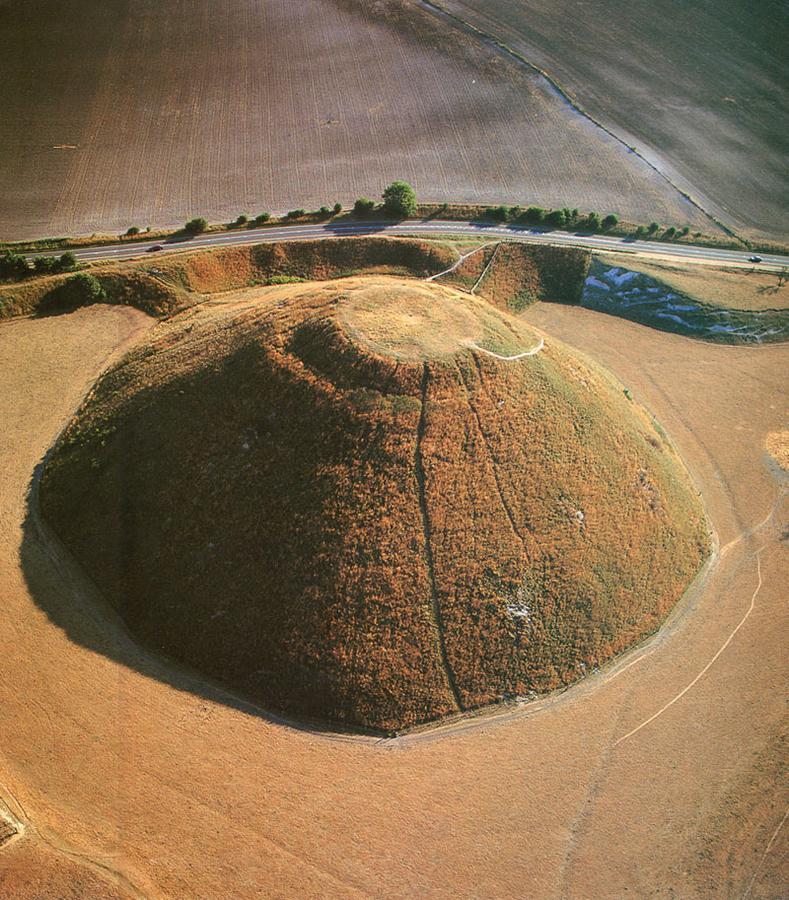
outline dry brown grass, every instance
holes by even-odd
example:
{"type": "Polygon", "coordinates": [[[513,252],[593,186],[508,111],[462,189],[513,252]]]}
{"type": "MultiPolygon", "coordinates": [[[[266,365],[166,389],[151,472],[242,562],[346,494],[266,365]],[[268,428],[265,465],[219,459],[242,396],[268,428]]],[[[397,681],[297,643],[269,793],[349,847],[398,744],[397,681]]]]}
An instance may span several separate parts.
{"type": "MultiPolygon", "coordinates": [[[[74,561],[35,534],[22,539],[31,474],[122,336],[119,322],[145,318],[129,309],[96,307],[59,317],[0,323],[0,346],[6,389],[1,395],[0,572],[3,598],[0,637],[0,791],[12,791],[48,838],[68,837],[72,853],[114,867],[148,897],[244,897],[252,889],[271,896],[419,895],[425,891],[464,897],[470,884],[489,897],[705,896],[743,896],[755,874],[751,897],[781,897],[785,880],[782,832],[759,864],[787,805],[781,770],[786,754],[773,738],[785,730],[785,695],[780,691],[786,664],[785,544],[780,539],[782,517],[749,539],[748,532],[772,507],[780,488],[764,458],[764,435],[784,428],[786,347],[734,348],[703,344],[575,307],[538,303],[527,315],[544,331],[577,345],[616,374],[663,422],[694,473],[723,544],[742,538],[724,557],[686,614],[621,675],[611,680],[605,671],[538,711],[539,704],[500,720],[465,723],[462,731],[398,744],[327,740],[271,720],[141,649],[104,607],[74,561]],[[761,546],[761,587],[754,612],[704,678],[651,725],[614,749],[616,738],[651,715],[692,680],[743,617],[758,581],[754,552],[761,546]]],[[[78,878],[75,859],[30,852],[0,861],[0,895],[107,899],[113,889],[78,878]]],[[[44,847],[30,834],[7,850],[44,847]]]]}
{"type": "Polygon", "coordinates": [[[768,273],[754,269],[685,264],[674,262],[651,262],[632,254],[606,254],[598,254],[603,262],[644,273],[701,302],[710,305],[743,310],[789,309],[789,280],[777,273],[768,273]]]}
{"type": "Polygon", "coordinates": [[[452,30],[413,3],[394,0],[373,3],[293,0],[238,0],[220,7],[209,0],[174,3],[76,0],[67,17],[52,17],[40,3],[14,3],[0,32],[4,95],[3,128],[0,144],[0,237],[6,239],[125,230],[129,226],[178,226],[196,214],[227,222],[238,215],[352,201],[361,194],[376,196],[394,178],[407,178],[425,200],[526,203],[617,211],[630,221],[661,220],[706,229],[706,220],[626,150],[579,118],[541,81],[500,59],[491,49],[452,30]]]}
{"type": "Polygon", "coordinates": [[[470,347],[471,340],[502,354],[531,349],[538,341],[532,329],[478,300],[435,285],[362,278],[322,285],[271,287],[242,302],[207,303],[161,324],[147,342],[107,374],[58,447],[42,479],[44,514],[139,638],[281,710],[358,727],[395,730],[516,695],[566,685],[655,629],[680,596],[707,551],[706,531],[698,501],[672,448],[616,382],[552,341],[537,356],[503,363],[470,347]]]}

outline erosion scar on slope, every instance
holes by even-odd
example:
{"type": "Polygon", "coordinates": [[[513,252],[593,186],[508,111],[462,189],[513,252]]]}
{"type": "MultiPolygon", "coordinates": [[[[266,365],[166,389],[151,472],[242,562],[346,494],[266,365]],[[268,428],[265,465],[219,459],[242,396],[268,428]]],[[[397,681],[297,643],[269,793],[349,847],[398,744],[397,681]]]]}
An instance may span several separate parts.
{"type": "MultiPolygon", "coordinates": [[[[498,471],[496,458],[484,429],[476,404],[472,400],[471,390],[459,363],[457,367],[466,392],[468,406],[474,417],[479,434],[485,447],[501,504],[514,534],[521,544],[525,558],[528,564],[530,555],[524,538],[516,522],[513,510],[504,493],[498,471]]],[[[482,382],[482,372],[475,356],[475,361],[481,384],[482,382]]]]}
{"type": "Polygon", "coordinates": [[[425,553],[431,597],[431,615],[436,631],[439,656],[458,710],[463,711],[463,705],[454,674],[448,660],[444,635],[444,630],[438,597],[432,548],[431,528],[426,499],[425,474],[422,453],[422,444],[426,423],[426,404],[429,381],[429,367],[427,362],[424,362],[421,389],[421,408],[416,437],[415,450],[415,473],[417,482],[424,537],[425,553]]]}

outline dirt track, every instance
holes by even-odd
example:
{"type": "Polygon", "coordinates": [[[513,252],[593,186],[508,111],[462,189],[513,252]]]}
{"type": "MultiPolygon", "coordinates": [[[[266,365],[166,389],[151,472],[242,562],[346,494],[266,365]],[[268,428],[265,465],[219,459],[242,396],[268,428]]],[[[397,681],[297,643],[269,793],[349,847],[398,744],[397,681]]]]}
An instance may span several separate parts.
{"type": "Polygon", "coordinates": [[[581,309],[540,305],[528,314],[534,325],[583,349],[610,368],[664,422],[701,486],[722,547],[721,560],[701,596],[673,634],[614,679],[571,695],[541,712],[410,745],[333,741],[269,721],[246,708],[220,702],[216,693],[137,650],[66,559],[49,553],[26,516],[25,495],[33,469],[115,345],[150,321],[130,310],[94,308],[56,319],[14,321],[0,328],[0,360],[7,384],[0,400],[2,467],[0,471],[0,795],[29,830],[0,853],[0,891],[21,896],[52,896],[60,883],[83,896],[108,896],[107,870],[123,875],[116,890],[152,896],[439,896],[538,897],[637,896],[780,896],[787,832],[778,829],[788,801],[779,789],[784,708],[779,689],[786,655],[780,541],[786,508],[749,534],[778,505],[779,485],[763,457],[764,434],[781,428],[786,348],[743,349],[703,345],[581,309]],[[44,609],[54,610],[83,641],[77,644],[50,623],[44,609]],[[753,610],[712,665],[671,705],[722,648],[753,601],[753,610]],[[74,874],[80,856],[92,861],[74,874]]]}

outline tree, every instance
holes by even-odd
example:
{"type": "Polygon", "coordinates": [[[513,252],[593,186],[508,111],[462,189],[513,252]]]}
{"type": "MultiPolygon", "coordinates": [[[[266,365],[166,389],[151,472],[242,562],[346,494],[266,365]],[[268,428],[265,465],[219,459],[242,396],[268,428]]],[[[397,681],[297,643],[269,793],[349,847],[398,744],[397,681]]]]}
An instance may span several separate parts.
{"type": "Polygon", "coordinates": [[[319,208],[318,212],[318,216],[325,219],[331,216],[332,212],[330,208],[324,205],[319,208]]]}
{"type": "Polygon", "coordinates": [[[70,251],[66,251],[58,258],[58,268],[62,271],[71,271],[77,268],[77,259],[74,253],[70,251]]]}
{"type": "Polygon", "coordinates": [[[384,209],[388,214],[401,218],[405,218],[415,215],[417,210],[417,201],[415,192],[412,186],[404,181],[394,181],[383,191],[384,209]]]}
{"type": "Polygon", "coordinates": [[[198,234],[203,232],[208,228],[208,223],[206,219],[202,217],[195,217],[187,222],[184,226],[184,231],[190,234],[198,234]]]}
{"type": "Polygon", "coordinates": [[[567,219],[564,210],[553,210],[547,214],[545,218],[545,223],[552,227],[563,228],[567,223],[567,219]]]}
{"type": "Polygon", "coordinates": [[[360,197],[355,201],[353,209],[355,214],[362,216],[366,215],[372,212],[375,207],[375,201],[364,197],[360,197]]]}
{"type": "Polygon", "coordinates": [[[664,233],[664,237],[671,239],[675,236],[676,232],[676,227],[671,226],[666,229],[664,233]]]}
{"type": "Polygon", "coordinates": [[[297,209],[291,210],[287,212],[285,218],[290,219],[303,218],[306,214],[306,210],[302,208],[303,209],[297,209]]]}
{"type": "Polygon", "coordinates": [[[42,312],[60,312],[67,311],[90,304],[103,302],[107,300],[107,295],[101,284],[95,276],[85,273],[80,273],[70,277],[53,291],[47,295],[41,305],[42,312]]]}
{"type": "Polygon", "coordinates": [[[259,226],[265,224],[271,218],[270,213],[266,212],[265,213],[261,213],[255,216],[254,223],[259,226]]]}
{"type": "Polygon", "coordinates": [[[600,217],[596,212],[590,212],[584,224],[587,229],[591,231],[596,231],[600,230],[601,226],[601,222],[600,217]]]}
{"type": "Polygon", "coordinates": [[[245,214],[240,214],[237,218],[235,222],[236,226],[241,226],[246,225],[249,221],[249,217],[245,214]]]}
{"type": "Polygon", "coordinates": [[[502,205],[495,207],[490,207],[485,210],[485,217],[502,222],[507,220],[509,213],[508,207],[504,205],[502,205]]]}
{"type": "Polygon", "coordinates": [[[639,225],[636,229],[635,234],[635,239],[639,239],[644,237],[646,233],[646,229],[643,225],[639,225]]]}
{"type": "Polygon", "coordinates": [[[605,216],[605,217],[602,221],[602,227],[607,230],[614,227],[618,224],[619,220],[618,216],[612,213],[605,216]]]}
{"type": "Polygon", "coordinates": [[[545,218],[545,211],[542,207],[530,206],[527,209],[524,215],[525,220],[529,223],[534,224],[541,224],[545,218]]]}
{"type": "Polygon", "coordinates": [[[340,202],[336,202],[333,207],[333,214],[335,215],[339,215],[342,211],[343,208],[341,203],[340,202]]]}
{"type": "Polygon", "coordinates": [[[659,229],[659,223],[653,221],[649,224],[648,229],[648,234],[652,234],[656,233],[659,229]]]}
{"type": "Polygon", "coordinates": [[[36,274],[48,274],[58,270],[58,261],[55,257],[49,256],[38,256],[33,259],[34,269],[36,274]]]}
{"type": "Polygon", "coordinates": [[[126,232],[126,236],[134,236],[140,234],[140,228],[136,226],[130,226],[126,232]]]}
{"type": "Polygon", "coordinates": [[[683,237],[688,235],[690,230],[689,226],[685,225],[682,229],[680,233],[683,237]]]}
{"type": "Polygon", "coordinates": [[[20,280],[26,277],[30,271],[27,261],[24,257],[12,251],[8,250],[0,254],[0,279],[15,280],[20,280]]]}

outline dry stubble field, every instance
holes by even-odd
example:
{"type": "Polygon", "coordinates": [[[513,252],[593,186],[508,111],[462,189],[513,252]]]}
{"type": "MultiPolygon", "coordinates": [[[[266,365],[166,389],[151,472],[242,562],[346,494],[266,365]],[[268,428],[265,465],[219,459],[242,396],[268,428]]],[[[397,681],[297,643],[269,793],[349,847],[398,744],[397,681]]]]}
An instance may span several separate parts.
{"type": "Polygon", "coordinates": [[[736,348],[704,345],[583,309],[539,304],[528,312],[528,322],[575,345],[611,369],[665,424],[701,487],[722,547],[719,563],[686,612],[647,653],[586,682],[534,714],[474,721],[465,729],[379,744],[336,740],[281,725],[137,649],[74,567],[26,516],[26,494],[33,469],[115,346],[150,324],[141,314],[124,308],[95,307],[59,317],[13,321],[0,326],[0,352],[4,372],[2,454],[9,462],[0,474],[0,576],[5,591],[0,620],[1,799],[29,826],[26,835],[0,850],[0,893],[18,897],[144,895],[155,897],[416,896],[427,889],[437,898],[467,894],[471,884],[482,897],[652,896],[777,898],[785,893],[786,833],[779,826],[788,804],[780,780],[785,704],[777,687],[786,668],[786,620],[782,594],[786,517],[778,482],[764,460],[764,435],[782,427],[786,347],[736,348]],[[55,609],[79,644],[50,622],[43,608],[55,609]]]}
{"type": "Polygon", "coordinates": [[[377,195],[394,178],[410,179],[424,200],[530,203],[617,212],[631,221],[659,220],[711,232],[715,227],[644,163],[569,107],[546,82],[408,0],[317,0],[217,3],[206,0],[104,0],[74,0],[66,14],[51,0],[0,0],[0,57],[3,61],[3,125],[0,135],[0,239],[12,239],[123,230],[132,225],[173,226],[196,214],[226,221],[240,214],[351,201],[361,194],[377,195]]]}
{"type": "Polygon", "coordinates": [[[789,26],[789,12],[782,0],[764,0],[756,5],[745,0],[673,0],[657,3],[646,0],[491,0],[437,0],[439,5],[500,40],[554,77],[588,112],[620,134],[711,211],[750,238],[789,236],[786,215],[789,191],[786,167],[789,106],[784,59],[789,26]]]}

